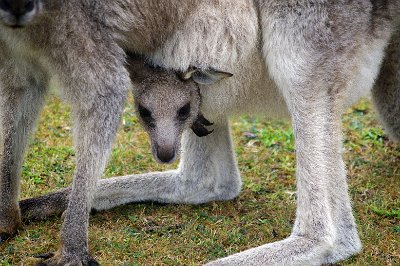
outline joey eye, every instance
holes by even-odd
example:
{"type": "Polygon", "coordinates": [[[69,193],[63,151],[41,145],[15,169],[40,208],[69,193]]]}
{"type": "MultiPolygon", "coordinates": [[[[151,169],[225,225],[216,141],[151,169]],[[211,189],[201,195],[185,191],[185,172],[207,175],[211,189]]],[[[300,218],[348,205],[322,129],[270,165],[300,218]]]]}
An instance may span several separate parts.
{"type": "Polygon", "coordinates": [[[140,116],[143,118],[151,118],[151,112],[146,108],[141,105],[139,105],[139,108],[138,108],[140,116]]]}
{"type": "Polygon", "coordinates": [[[141,105],[139,105],[138,109],[140,117],[144,120],[143,121],[147,123],[151,126],[153,120],[152,116],[151,111],[141,105]]]}
{"type": "Polygon", "coordinates": [[[190,103],[188,103],[183,106],[183,107],[178,110],[178,119],[181,120],[185,120],[189,117],[190,111],[190,103]]]}

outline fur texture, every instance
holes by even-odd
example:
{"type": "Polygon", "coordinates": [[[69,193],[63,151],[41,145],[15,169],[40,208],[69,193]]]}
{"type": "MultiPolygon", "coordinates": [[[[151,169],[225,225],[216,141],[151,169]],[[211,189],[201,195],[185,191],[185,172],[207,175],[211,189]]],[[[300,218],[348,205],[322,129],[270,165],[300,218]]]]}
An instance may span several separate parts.
{"type": "MultiPolygon", "coordinates": [[[[83,0],[43,1],[43,11],[31,24],[22,29],[0,28],[1,50],[1,90],[3,94],[1,135],[2,151],[0,231],[11,235],[20,224],[19,220],[5,215],[6,211],[19,218],[17,199],[20,163],[24,149],[16,139],[26,139],[27,130],[20,129],[23,114],[29,114],[29,121],[33,121],[37,112],[24,105],[22,95],[34,95],[35,99],[43,97],[32,88],[43,93],[50,75],[57,77],[68,100],[74,108],[77,168],[72,188],[19,203],[31,219],[51,214],[53,210],[61,211],[68,204],[62,231],[62,245],[56,257],[46,261],[47,265],[88,264],[87,230],[88,208],[107,209],[124,203],[147,200],[165,202],[196,203],[232,199],[240,193],[241,182],[230,138],[228,116],[248,113],[262,113],[272,116],[289,114],[293,122],[297,155],[297,214],[292,234],[287,239],[258,247],[209,263],[215,265],[317,265],[339,261],[359,252],[361,246],[357,233],[347,189],[345,168],[342,158],[340,115],[346,106],[371,89],[378,74],[387,44],[399,37],[393,33],[399,28],[400,4],[398,0],[345,1],[269,0],[136,1],[132,0],[94,1],[83,0]],[[202,97],[201,112],[215,124],[213,134],[200,139],[188,130],[182,136],[182,156],[178,170],[113,178],[98,181],[94,192],[92,188],[104,167],[123,102],[128,75],[123,65],[123,49],[144,55],[157,65],[183,72],[193,67],[204,69],[219,69],[233,73],[234,77],[212,85],[199,86],[202,97]],[[16,94],[18,87],[26,94],[16,94]]],[[[385,59],[374,98],[388,130],[395,136],[398,131],[398,114],[389,116],[388,105],[400,110],[398,98],[385,96],[383,84],[391,83],[389,95],[398,95],[399,86],[394,74],[386,74],[388,67],[398,74],[398,45],[391,45],[388,51],[396,56],[385,59]]]]}
{"type": "Polygon", "coordinates": [[[372,92],[373,100],[380,117],[386,130],[395,141],[400,141],[400,103],[399,105],[400,97],[400,29],[392,38],[387,49],[387,52],[379,76],[372,92]]]}

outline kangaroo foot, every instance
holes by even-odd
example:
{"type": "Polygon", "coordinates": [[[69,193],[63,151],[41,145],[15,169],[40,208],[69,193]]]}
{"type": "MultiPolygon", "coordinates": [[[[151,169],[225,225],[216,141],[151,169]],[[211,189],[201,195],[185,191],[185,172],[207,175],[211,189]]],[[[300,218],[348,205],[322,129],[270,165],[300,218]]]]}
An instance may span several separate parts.
{"type": "Polygon", "coordinates": [[[58,254],[51,253],[48,253],[44,254],[40,254],[35,256],[35,258],[38,258],[44,260],[36,264],[36,266],[57,266],[67,265],[88,266],[100,266],[100,265],[95,259],[90,257],[91,256],[62,256],[58,254]]]}
{"type": "Polygon", "coordinates": [[[4,243],[5,242],[10,238],[14,236],[17,233],[18,229],[22,228],[22,224],[20,212],[18,208],[8,208],[4,210],[0,210],[0,244],[4,243]]]}

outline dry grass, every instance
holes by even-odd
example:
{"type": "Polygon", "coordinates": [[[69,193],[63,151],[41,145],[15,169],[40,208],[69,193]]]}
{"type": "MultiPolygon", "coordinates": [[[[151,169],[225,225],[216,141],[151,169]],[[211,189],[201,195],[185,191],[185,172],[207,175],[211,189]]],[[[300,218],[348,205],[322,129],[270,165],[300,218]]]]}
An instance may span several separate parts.
{"type": "MultiPolygon", "coordinates": [[[[293,138],[289,124],[280,122],[267,123],[247,117],[232,121],[239,164],[244,180],[243,190],[239,198],[228,202],[215,202],[198,206],[181,205],[133,204],[102,212],[91,217],[90,234],[91,250],[102,265],[195,265],[265,243],[282,239],[289,235],[295,216],[295,199],[293,194],[295,190],[293,138]],[[256,138],[250,140],[245,132],[255,133],[256,138]]],[[[364,249],[361,254],[345,261],[340,265],[400,265],[400,147],[389,141],[377,123],[366,99],[344,115],[346,158],[351,196],[364,249]]],[[[41,119],[38,130],[32,141],[23,169],[22,198],[39,195],[70,184],[74,168],[74,155],[70,134],[69,110],[53,96],[49,100],[41,119]]],[[[106,177],[166,169],[167,167],[155,164],[150,153],[147,137],[139,127],[131,106],[127,106],[110,163],[106,171],[106,177]]],[[[29,265],[37,261],[32,255],[56,250],[59,242],[60,217],[55,217],[47,221],[32,223],[26,226],[16,237],[0,247],[0,265],[29,265]]]]}

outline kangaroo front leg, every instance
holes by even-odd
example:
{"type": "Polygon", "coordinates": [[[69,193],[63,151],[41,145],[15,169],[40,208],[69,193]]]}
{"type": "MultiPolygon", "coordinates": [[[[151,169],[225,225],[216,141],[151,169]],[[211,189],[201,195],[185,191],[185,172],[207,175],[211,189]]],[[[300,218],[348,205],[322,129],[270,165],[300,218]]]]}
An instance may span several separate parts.
{"type": "MultiPolygon", "coordinates": [[[[33,130],[35,122],[44,100],[44,95],[46,91],[46,79],[39,82],[31,77],[21,76],[15,76],[18,74],[8,72],[5,66],[0,66],[0,73],[8,75],[0,75],[0,243],[4,241],[15,233],[18,228],[22,226],[20,211],[18,204],[20,176],[21,172],[21,166],[25,149],[27,145],[27,140],[29,133],[33,130]]],[[[14,65],[13,68],[18,68],[14,65]]]]}
{"type": "Polygon", "coordinates": [[[94,189],[98,178],[104,170],[114,136],[116,132],[125,97],[125,92],[121,92],[116,89],[116,92],[111,91],[106,94],[96,94],[92,100],[92,106],[87,109],[82,109],[79,105],[74,107],[74,112],[75,128],[74,137],[77,157],[76,162],[76,170],[67,208],[61,232],[62,245],[56,256],[44,262],[40,265],[86,265],[91,263],[95,266],[95,262],[89,256],[87,237],[88,237],[88,222],[94,189]]]}
{"type": "Polygon", "coordinates": [[[354,68],[353,62],[346,53],[335,54],[330,47],[341,47],[340,40],[331,37],[326,40],[327,45],[318,42],[320,36],[332,36],[330,29],[325,22],[327,17],[323,15],[327,8],[322,4],[316,3],[315,8],[307,6],[302,9],[301,3],[295,7],[283,1],[278,1],[271,5],[261,5],[260,10],[264,54],[270,74],[283,94],[292,117],[296,146],[297,212],[292,233],[287,239],[248,250],[210,263],[210,265],[319,265],[327,261],[333,262],[337,258],[343,259],[357,252],[360,247],[347,191],[346,176],[341,154],[342,150],[340,117],[343,107],[341,101],[351,85],[352,72],[347,70],[354,68]]]}

